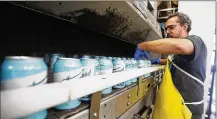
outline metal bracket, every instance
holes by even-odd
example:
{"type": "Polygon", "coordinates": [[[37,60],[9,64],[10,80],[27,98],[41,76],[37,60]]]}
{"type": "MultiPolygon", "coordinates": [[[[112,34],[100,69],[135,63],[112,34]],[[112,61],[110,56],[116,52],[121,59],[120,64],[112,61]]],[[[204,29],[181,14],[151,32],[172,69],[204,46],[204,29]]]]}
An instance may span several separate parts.
{"type": "Polygon", "coordinates": [[[142,89],[142,84],[143,76],[140,76],[139,79],[138,83],[138,87],[137,96],[139,96],[140,97],[142,89]]]}
{"type": "Polygon", "coordinates": [[[99,119],[100,104],[101,102],[102,91],[98,91],[98,92],[93,93],[91,99],[90,111],[89,115],[89,119],[99,119]]]}
{"type": "Polygon", "coordinates": [[[150,114],[149,116],[150,112],[151,110],[152,112],[151,108],[147,108],[142,114],[143,115],[135,114],[134,113],[133,119],[149,119],[149,118],[150,114]]]}
{"type": "Polygon", "coordinates": [[[149,116],[149,114],[151,110],[151,108],[146,109],[142,114],[141,117],[144,119],[149,119],[150,114],[149,116]]]}

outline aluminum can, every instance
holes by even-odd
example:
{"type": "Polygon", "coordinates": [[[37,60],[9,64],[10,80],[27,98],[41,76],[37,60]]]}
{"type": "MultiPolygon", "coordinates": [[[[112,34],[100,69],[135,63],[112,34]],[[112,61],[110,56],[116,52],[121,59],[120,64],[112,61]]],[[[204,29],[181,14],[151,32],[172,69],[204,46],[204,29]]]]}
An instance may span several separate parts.
{"type": "MultiPolygon", "coordinates": [[[[118,59],[113,60],[113,73],[125,71],[125,67],[126,67],[125,63],[122,59],[121,61],[121,58],[116,58],[118,59]]],[[[114,86],[112,87],[117,88],[124,88],[125,86],[125,82],[123,82],[114,86]]]]}
{"type": "MultiPolygon", "coordinates": [[[[105,58],[101,58],[99,61],[100,67],[100,75],[104,75],[111,74],[113,70],[113,65],[111,60],[105,58]]],[[[108,94],[112,92],[112,87],[111,87],[104,89],[102,92],[102,94],[105,94],[103,95],[108,94]]]]}
{"type": "MultiPolygon", "coordinates": [[[[34,57],[22,56],[6,56],[1,66],[1,88],[2,90],[15,89],[27,87],[42,85],[46,83],[47,81],[47,71],[48,69],[46,64],[43,58],[34,57]]],[[[42,110],[40,111],[22,118],[23,119],[42,119],[46,118],[47,114],[47,110],[42,110]]]]}
{"type": "MultiPolygon", "coordinates": [[[[54,66],[53,70],[54,74],[54,82],[63,82],[72,80],[81,78],[82,72],[82,67],[79,59],[69,58],[65,58],[59,57],[55,63],[54,66]]],[[[76,99],[72,100],[63,104],[56,106],[55,108],[60,110],[73,109],[79,106],[81,103],[79,99],[76,99]]]]}

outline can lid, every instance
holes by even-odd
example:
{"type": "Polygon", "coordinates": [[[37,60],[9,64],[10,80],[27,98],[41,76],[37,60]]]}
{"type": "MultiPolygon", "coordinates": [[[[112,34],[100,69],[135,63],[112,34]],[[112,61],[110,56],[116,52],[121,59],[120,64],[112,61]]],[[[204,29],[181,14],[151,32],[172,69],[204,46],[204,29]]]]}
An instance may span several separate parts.
{"type": "Polygon", "coordinates": [[[72,58],[63,57],[59,57],[56,59],[63,60],[78,60],[80,59],[72,58]]]}
{"type": "Polygon", "coordinates": [[[8,59],[12,59],[21,60],[29,60],[27,59],[34,60],[39,60],[44,58],[38,57],[24,56],[7,56],[4,58],[8,59]]]}

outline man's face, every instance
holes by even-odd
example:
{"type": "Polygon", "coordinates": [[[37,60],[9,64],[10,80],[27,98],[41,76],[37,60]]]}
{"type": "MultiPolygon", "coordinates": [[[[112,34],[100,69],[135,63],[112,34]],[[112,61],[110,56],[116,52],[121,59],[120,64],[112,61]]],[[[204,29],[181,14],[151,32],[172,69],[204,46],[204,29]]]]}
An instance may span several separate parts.
{"type": "Polygon", "coordinates": [[[182,38],[183,32],[187,29],[184,27],[187,27],[179,24],[181,23],[178,23],[179,19],[177,16],[175,17],[173,17],[166,21],[168,22],[165,23],[165,27],[167,32],[167,37],[174,38],[182,38]]]}

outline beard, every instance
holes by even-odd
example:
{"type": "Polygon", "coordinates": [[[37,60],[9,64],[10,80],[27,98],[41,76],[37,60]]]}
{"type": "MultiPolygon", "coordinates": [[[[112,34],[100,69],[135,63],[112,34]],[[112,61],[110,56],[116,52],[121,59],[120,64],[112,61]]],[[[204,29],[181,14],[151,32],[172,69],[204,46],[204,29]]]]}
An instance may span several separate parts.
{"type": "Polygon", "coordinates": [[[166,38],[173,38],[171,35],[167,34],[166,38]]]}

